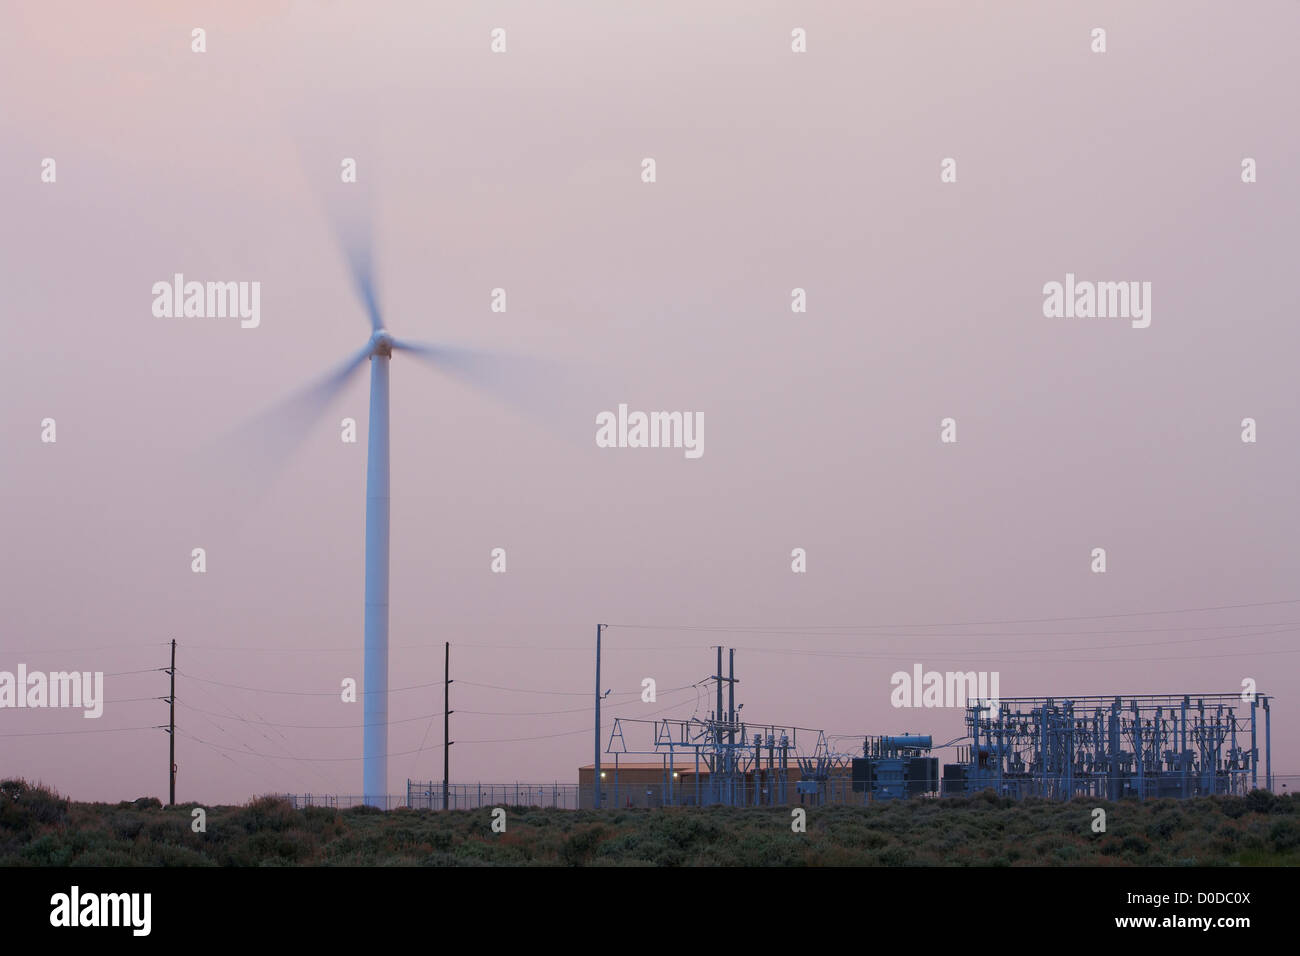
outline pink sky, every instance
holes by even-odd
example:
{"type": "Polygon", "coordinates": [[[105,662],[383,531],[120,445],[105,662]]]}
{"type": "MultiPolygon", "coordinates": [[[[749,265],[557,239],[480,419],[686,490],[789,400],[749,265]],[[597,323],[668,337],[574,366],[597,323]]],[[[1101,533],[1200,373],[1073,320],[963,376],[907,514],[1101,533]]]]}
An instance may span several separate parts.
{"type": "MultiPolygon", "coordinates": [[[[590,707],[595,623],[762,627],[787,632],[611,629],[603,683],[623,697],[606,714],[691,716],[695,691],[640,704],[641,678],[676,688],[711,673],[714,642],[736,646],[745,716],[847,734],[961,733],[961,712],[893,710],[888,677],[900,668],[999,670],[1003,696],[1237,691],[1246,677],[1274,696],[1274,772],[1298,772],[1296,629],[1243,637],[1243,624],[1300,625],[1300,603],[1159,616],[1098,616],[1300,599],[1294,233],[1300,188],[1295,3],[1198,3],[972,4],[564,3],[87,4],[4,4],[0,11],[0,242],[8,346],[0,354],[0,669],[131,671],[166,664],[164,642],[179,640],[178,798],[224,803],[267,791],[360,792],[360,709],[330,694],[361,671],[366,382],[355,381],[260,494],[240,500],[258,462],[204,457],[219,437],[360,348],[368,330],[317,197],[351,155],[375,201],[380,290],[393,334],[503,348],[564,362],[588,404],[547,428],[400,356],[392,366],[392,687],[441,680],[443,640],[453,642],[453,780],[571,782],[592,756],[590,707]],[[703,412],[706,453],[596,448],[595,415],[618,406],[703,412]],[[1153,283],[1153,323],[1043,317],[1041,287],[1065,276],[1153,283]],[[150,286],[179,272],[192,279],[262,282],[262,321],[154,318],[150,286]],[[1056,624],[897,629],[878,625],[1083,618],[1056,624]],[[358,445],[338,441],[343,416],[361,422],[358,445]],[[489,53],[489,30],[507,28],[509,53],[489,53]],[[1089,52],[1091,27],[1108,29],[1108,53],[1089,52]],[[958,419],[958,444],[938,442],[945,416],[958,419]],[[808,54],[789,52],[793,27],[808,30],[808,54]],[[807,288],[809,313],[790,313],[793,287],[807,288]],[[958,159],[958,183],[938,182],[945,156],[958,159]],[[488,310],[493,287],[508,289],[508,313],[488,310]],[[1090,573],[1092,548],[1108,549],[1108,573],[1090,573]],[[41,158],[57,159],[58,183],[40,183],[41,158]],[[196,679],[318,695],[251,693],[196,679]],[[206,28],[208,53],[190,53],[192,27],[206,28]],[[1239,181],[1244,156],[1258,160],[1259,182],[1239,181]],[[639,182],[644,156],[658,161],[658,183],[639,182]],[[208,573],[190,573],[193,547],[207,549],[208,573]],[[507,574],[489,572],[494,547],[508,550],[507,574]],[[808,550],[808,573],[790,572],[793,547],[808,550]],[[1258,420],[1258,443],[1239,441],[1245,416],[1258,420]],[[40,443],[44,417],[57,419],[58,443],[40,443]]],[[[0,709],[0,740],[0,772],[42,779],[79,799],[166,795],[166,735],[154,730],[68,734],[164,723],[166,682],[150,673],[106,677],[105,715],[0,709]]],[[[393,694],[389,791],[441,772],[441,687],[393,694]]]]}

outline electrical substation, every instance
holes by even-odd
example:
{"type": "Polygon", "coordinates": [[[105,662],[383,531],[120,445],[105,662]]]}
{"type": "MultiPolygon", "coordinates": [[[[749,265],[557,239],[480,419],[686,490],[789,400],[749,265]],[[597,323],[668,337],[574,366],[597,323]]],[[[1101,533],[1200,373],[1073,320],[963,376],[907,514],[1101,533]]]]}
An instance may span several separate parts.
{"type": "Polygon", "coordinates": [[[604,759],[578,770],[581,806],[818,805],[965,795],[986,791],[1017,799],[1033,796],[1065,800],[1081,795],[1102,799],[1185,798],[1216,794],[1244,794],[1255,788],[1272,790],[1270,696],[1225,694],[1118,695],[1014,698],[968,703],[965,709],[965,736],[937,747],[929,734],[828,736],[824,730],[743,718],[735,699],[735,651],[730,651],[728,672],[723,675],[723,649],[718,647],[714,710],[693,718],[648,720],[617,716],[604,743],[604,759]],[[948,750],[956,758],[942,763],[939,752],[948,750]]]}

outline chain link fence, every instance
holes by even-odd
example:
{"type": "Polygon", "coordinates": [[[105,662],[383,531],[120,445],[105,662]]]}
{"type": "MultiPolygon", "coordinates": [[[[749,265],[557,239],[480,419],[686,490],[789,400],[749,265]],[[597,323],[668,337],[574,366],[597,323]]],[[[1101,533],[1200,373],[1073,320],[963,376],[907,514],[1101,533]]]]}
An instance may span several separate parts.
{"type": "MultiPolygon", "coordinates": [[[[449,809],[476,809],[484,807],[515,806],[561,809],[579,809],[579,787],[575,784],[533,784],[516,782],[512,784],[452,784],[447,789],[445,806],[449,809]]],[[[442,809],[444,805],[443,783],[408,781],[405,805],[415,809],[442,809]]]]}
{"type": "MultiPolygon", "coordinates": [[[[819,793],[801,794],[795,782],[786,782],[783,793],[777,782],[765,783],[756,788],[752,783],[738,783],[727,793],[713,792],[706,783],[697,790],[693,784],[636,783],[615,780],[611,772],[601,789],[601,806],[607,809],[713,805],[724,803],[740,806],[764,806],[867,805],[872,799],[867,792],[853,790],[850,778],[829,778],[819,793]]],[[[464,810],[503,806],[516,806],[573,810],[593,807],[592,787],[573,784],[537,784],[516,782],[507,784],[496,783],[454,784],[447,789],[447,809],[464,810]]],[[[444,808],[442,783],[408,781],[407,793],[369,800],[359,795],[316,794],[267,794],[299,808],[316,806],[343,809],[376,802],[389,810],[403,807],[438,810],[444,808]]],[[[1300,774],[1273,775],[1273,792],[1284,795],[1300,792],[1300,774]]],[[[938,794],[924,794],[920,799],[934,798],[938,794]]]]}
{"type": "Polygon", "coordinates": [[[318,794],[307,793],[301,794],[272,793],[265,796],[286,801],[296,809],[307,807],[326,807],[338,809],[345,809],[370,803],[389,810],[406,806],[405,797],[401,795],[389,795],[369,798],[358,795],[318,794]]]}

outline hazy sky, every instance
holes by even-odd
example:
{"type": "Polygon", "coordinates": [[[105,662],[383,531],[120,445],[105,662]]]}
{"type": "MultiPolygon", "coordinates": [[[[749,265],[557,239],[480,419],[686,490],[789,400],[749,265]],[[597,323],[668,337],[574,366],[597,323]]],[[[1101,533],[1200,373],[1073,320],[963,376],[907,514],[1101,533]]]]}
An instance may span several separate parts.
{"type": "MultiPolygon", "coordinates": [[[[518,2],[89,4],[0,0],[0,271],[6,292],[0,378],[0,669],[104,670],[108,705],[97,722],[72,711],[0,710],[0,738],[0,773],[39,778],[82,800],[166,796],[166,734],[147,728],[165,721],[163,674],[167,640],[178,639],[178,799],[233,802],[264,791],[360,793],[361,706],[339,701],[340,680],[361,677],[366,375],[358,376],[274,477],[218,439],[363,346],[368,331],[325,211],[348,188],[371,196],[382,302],[394,335],[503,348],[565,364],[566,413],[526,417],[399,354],[392,362],[392,688],[441,681],[443,640],[453,642],[453,780],[569,782],[592,757],[591,700],[595,623],[768,628],[763,630],[610,629],[606,638],[607,715],[688,717],[709,707],[688,685],[712,673],[714,643],[736,646],[745,716],[843,734],[962,733],[960,710],[894,710],[889,679],[894,670],[999,670],[1003,696],[1237,691],[1246,677],[1274,696],[1274,772],[1300,772],[1293,706],[1300,691],[1295,235],[1300,187],[1295,2],[1030,3],[518,2]],[[596,448],[595,415],[619,407],[702,412],[706,451],[596,448]],[[180,272],[197,281],[260,281],[262,322],[153,316],[151,286],[180,272]],[[1042,286],[1066,276],[1152,283],[1152,320],[1044,318],[1042,286]],[[1100,616],[1281,601],[1294,603],[1175,615],[1100,616]],[[1033,625],[879,627],[1077,617],[1033,625]],[[360,183],[339,183],[341,158],[357,159],[360,183]],[[640,703],[641,678],[656,678],[660,701],[640,703]],[[941,418],[957,419],[957,444],[939,442],[941,418]],[[339,441],[345,416],[360,422],[357,444],[339,441]],[[507,29],[507,54],[489,52],[492,28],[507,29]],[[942,158],[957,159],[958,182],[940,183],[942,158]],[[1241,182],[1242,158],[1258,161],[1258,183],[1241,182]],[[192,28],[207,30],[207,53],[191,53],[192,28]],[[1258,442],[1241,442],[1242,418],[1258,421],[1258,442]],[[190,572],[194,547],[207,549],[207,573],[190,572]],[[641,182],[642,158],[657,160],[657,183],[641,182]],[[807,313],[790,311],[794,287],[807,289],[807,313]],[[807,549],[807,573],[791,573],[794,547],[807,549]],[[791,53],[793,28],[807,30],[807,53],[791,53]],[[488,308],[496,287],[508,290],[508,312],[488,308]],[[1107,53],[1090,52],[1096,26],[1107,29],[1107,53]],[[43,158],[57,160],[57,182],[41,183],[43,158]],[[1089,569],[1095,547],[1107,549],[1106,574],[1089,569]],[[41,443],[44,418],[57,420],[57,443],[41,443]],[[507,550],[506,574],[488,568],[496,547],[507,550]]],[[[393,693],[389,790],[441,773],[441,686],[393,693]]]]}

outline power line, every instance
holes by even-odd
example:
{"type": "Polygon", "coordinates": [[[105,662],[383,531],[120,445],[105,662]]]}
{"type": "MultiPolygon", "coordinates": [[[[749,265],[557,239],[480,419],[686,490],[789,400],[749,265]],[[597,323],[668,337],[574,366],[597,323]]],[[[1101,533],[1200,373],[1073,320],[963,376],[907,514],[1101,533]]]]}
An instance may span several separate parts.
{"type": "MultiPolygon", "coordinates": [[[[318,692],[283,690],[272,688],[260,688],[203,678],[178,669],[179,674],[190,679],[209,684],[254,692],[298,696],[337,696],[340,692],[336,690],[318,692]]],[[[549,691],[487,684],[457,680],[470,686],[524,693],[584,697],[590,696],[589,692],[569,692],[549,691]]],[[[442,683],[442,681],[433,681],[425,683],[389,689],[388,694],[418,689],[423,689],[442,683]]],[[[631,691],[612,696],[638,696],[640,691],[631,691]]],[[[363,690],[357,693],[364,694],[369,692],[363,690]]],[[[684,688],[692,685],[681,685],[684,688]]],[[[670,688],[676,690],[682,688],[670,688]]]]}
{"type": "MultiPolygon", "coordinates": [[[[590,733],[591,728],[584,728],[580,730],[544,735],[523,737],[458,741],[465,743],[501,743],[520,742],[590,733]]],[[[690,699],[686,699],[651,712],[644,717],[655,716],[691,703],[690,699]]],[[[688,685],[687,689],[696,687],[698,685],[688,685]]]]}
{"type": "MultiPolygon", "coordinates": [[[[1183,640],[1155,641],[1060,647],[1040,647],[973,651],[969,650],[949,651],[935,651],[947,657],[968,658],[978,660],[987,659],[990,654],[1049,654],[1080,650],[1086,651],[1108,649],[1121,649],[1154,646],[1183,645],[1211,641],[1232,640],[1278,636],[1294,633],[1300,628],[1287,628],[1268,632],[1240,633],[1191,638],[1183,640]]],[[[864,652],[840,649],[816,650],[744,647],[738,649],[761,653],[885,660],[894,660],[899,655],[877,652],[864,652]]],[[[1209,655],[1182,655],[1177,659],[1198,660],[1209,655]]],[[[1097,658],[1103,661],[1121,658],[1097,658]]]]}
{"type": "Polygon", "coordinates": [[[0,734],[1,737],[57,736],[62,735],[120,732],[149,729],[159,729],[160,725],[151,725],[147,726],[118,728],[95,728],[82,730],[29,732],[0,734]]]}
{"type": "MultiPolygon", "coordinates": [[[[296,691],[253,687],[199,677],[184,671],[177,670],[181,675],[190,679],[213,685],[261,693],[301,696],[338,696],[341,692],[337,690],[315,692],[309,691],[296,691]]],[[[389,688],[388,694],[429,687],[442,682],[435,681],[426,683],[397,688],[389,688]]],[[[371,693],[363,690],[359,694],[371,693]]]]}
{"type": "Polygon", "coordinates": [[[495,712],[457,709],[456,713],[461,714],[493,716],[538,716],[568,714],[589,712],[592,707],[581,707],[558,710],[534,712],[495,712]]]}
{"type": "MultiPolygon", "coordinates": [[[[260,755],[255,753],[247,743],[241,741],[221,724],[203,714],[211,712],[199,711],[195,716],[242,746],[238,748],[232,748],[233,752],[255,756],[259,756],[271,764],[276,771],[290,777],[294,776],[295,772],[278,763],[276,759],[268,755],[260,755]]],[[[257,772],[247,768],[224,753],[219,754],[239,766],[247,772],[256,776],[257,772]]],[[[223,716],[213,712],[212,716],[218,717],[223,716]]],[[[186,706],[183,701],[178,701],[182,706],[186,706]]],[[[187,736],[185,733],[181,732],[181,736],[187,736]]],[[[198,709],[190,707],[191,711],[198,709]]],[[[236,721],[243,719],[235,717],[236,721]]]]}
{"type": "MultiPolygon", "coordinates": [[[[1043,664],[1068,663],[1121,663],[1175,661],[1194,661],[1230,658],[1237,659],[1247,657],[1300,653],[1300,648],[1280,650],[1243,650],[1228,654],[1183,655],[1160,657],[1125,657],[1119,656],[1105,657],[1063,658],[1044,660],[1035,659],[1030,663],[1043,664]]],[[[870,660],[897,661],[903,652],[891,654],[830,654],[814,651],[751,648],[738,648],[757,653],[794,656],[829,657],[870,660]]],[[[1003,650],[977,653],[973,657],[961,655],[954,659],[975,662],[1019,663],[1023,661],[1024,650],[1003,650]],[[1002,658],[990,656],[998,653],[1016,655],[1002,658]]],[[[934,652],[946,656],[951,656],[944,652],[934,652]]]]}
{"type": "MultiPolygon", "coordinates": [[[[1300,604],[1300,598],[1270,601],[1233,604],[1204,607],[1146,611],[1122,612],[1092,615],[1081,615],[1024,619],[985,620],[961,622],[830,625],[802,625],[795,628],[792,632],[830,629],[853,630],[872,630],[886,628],[957,627],[991,625],[1049,623],[1068,621],[1097,620],[1229,610],[1300,604]]],[[[733,632],[771,630],[775,633],[790,633],[790,628],[778,630],[750,625],[728,626],[717,625],[645,624],[609,624],[605,627],[650,630],[714,631],[733,632]]]]}
{"type": "MultiPolygon", "coordinates": [[[[458,680],[457,682],[471,686],[524,693],[565,696],[592,697],[591,691],[579,692],[568,692],[533,690],[529,689],[486,684],[458,680]]],[[[632,697],[641,695],[639,690],[610,695],[614,697],[632,697]]],[[[693,684],[666,689],[663,693],[668,693],[694,686],[693,684]]]]}
{"type": "Polygon", "coordinates": [[[131,648],[140,649],[167,646],[168,642],[146,642],[141,643],[82,646],[69,646],[53,647],[45,646],[22,649],[0,648],[0,652],[16,654],[35,653],[55,653],[78,652],[97,650],[131,648]]]}
{"type": "MultiPolygon", "coordinates": [[[[235,716],[231,714],[222,714],[196,707],[178,699],[178,704],[188,710],[202,714],[233,719],[246,723],[288,729],[328,730],[341,729],[348,730],[366,726],[364,722],[360,724],[353,723],[329,725],[281,723],[235,716]]],[[[547,711],[527,712],[500,712],[465,710],[458,709],[455,713],[480,716],[555,716],[589,712],[591,707],[583,707],[547,711]]],[[[442,716],[442,711],[405,718],[388,720],[389,725],[426,720],[442,716]]],[[[670,689],[662,692],[662,697],[697,687],[695,684],[682,688],[670,689]]],[[[158,700],[166,698],[147,698],[153,700],[158,700]]]]}
{"type": "MultiPolygon", "coordinates": [[[[351,723],[339,725],[295,724],[274,722],[221,714],[195,707],[187,704],[182,701],[177,701],[187,709],[212,716],[225,717],[245,723],[287,729],[331,730],[338,729],[355,729],[368,726],[364,723],[351,723]]],[[[386,721],[390,724],[394,724],[424,720],[432,717],[441,716],[441,711],[437,713],[386,721]]]]}
{"type": "MultiPolygon", "coordinates": [[[[903,638],[914,640],[919,638],[961,640],[973,637],[1035,638],[1049,636],[1077,636],[1160,633],[1179,631],[1215,631],[1238,628],[1258,628],[1300,626],[1300,621],[1282,621],[1278,622],[1238,623],[1232,622],[1210,625],[1173,625],[1144,628],[1108,628],[1092,630],[1072,629],[1068,630],[996,631],[959,631],[948,633],[920,634],[896,633],[887,631],[856,634],[852,631],[831,632],[810,635],[808,630],[789,628],[751,629],[755,632],[777,635],[859,637],[866,639],[889,638],[903,638]]],[[[663,645],[665,649],[699,649],[693,645],[663,645]]],[[[652,647],[636,648],[626,648],[622,645],[616,645],[621,649],[657,649],[652,647]]]]}
{"type": "MultiPolygon", "coordinates": [[[[521,742],[570,736],[590,733],[590,728],[537,736],[457,741],[459,743],[502,743],[521,742]]],[[[286,758],[306,763],[327,762],[347,762],[365,760],[364,756],[350,757],[293,757],[286,758]]],[[[220,750],[226,749],[238,753],[242,751],[226,748],[186,733],[182,733],[178,728],[178,733],[201,744],[220,750]]],[[[413,750],[387,753],[386,757],[398,757],[421,753],[441,744],[436,744],[430,747],[423,747],[413,750]]],[[[646,716],[654,716],[690,703],[690,700],[684,700],[652,712],[646,716]]],[[[255,756],[269,756],[253,751],[246,751],[255,756]]]]}
{"type": "MultiPolygon", "coordinates": [[[[214,650],[259,653],[295,654],[304,652],[321,653],[360,653],[360,646],[326,646],[312,647],[270,648],[263,646],[229,645],[195,645],[196,649],[207,651],[214,650]]],[[[591,652],[590,646],[568,645],[515,644],[505,644],[474,642],[458,642],[455,646],[459,648],[510,649],[522,650],[591,652]]],[[[619,650],[640,650],[653,651],[669,649],[699,650],[701,645],[684,644],[680,645],[620,645],[619,650]]],[[[432,650],[442,645],[426,644],[392,645],[392,649],[421,649],[432,650]]]]}
{"type": "MultiPolygon", "coordinates": [[[[242,746],[242,751],[236,751],[260,756],[272,763],[273,767],[279,772],[293,777],[293,773],[281,765],[275,757],[263,754],[258,754],[245,742],[241,740],[224,727],[205,717],[200,717],[242,746]]],[[[228,713],[230,718],[247,724],[248,720],[236,712],[213,692],[197,685],[194,689],[212,699],[228,713]]],[[[283,744],[279,744],[263,732],[258,731],[261,736],[285,753],[289,753],[289,748],[283,744]]],[[[322,774],[318,767],[312,766],[312,771],[330,786],[335,786],[334,782],[322,774]]],[[[282,740],[286,739],[280,734],[282,740]]],[[[295,759],[290,754],[290,759],[295,759]]]]}
{"type": "Polygon", "coordinates": [[[154,701],[167,700],[167,697],[159,697],[142,697],[132,698],[110,699],[104,701],[103,704],[145,701],[154,701]]]}
{"type": "MultiPolygon", "coordinates": [[[[541,716],[591,712],[591,707],[584,707],[559,710],[535,712],[493,712],[462,710],[458,709],[455,713],[494,716],[541,716]]],[[[686,685],[657,692],[657,696],[670,696],[677,693],[695,689],[698,701],[698,684],[703,682],[697,682],[696,684],[686,685]]],[[[628,692],[634,696],[641,692],[628,692]]]]}
{"type": "MultiPolygon", "coordinates": [[[[285,759],[289,759],[309,764],[319,762],[341,762],[365,760],[364,756],[350,757],[299,757],[286,755],[285,759]]],[[[246,752],[254,756],[269,757],[269,755],[250,750],[242,751],[223,747],[187,733],[184,736],[198,743],[220,750],[230,750],[237,753],[246,752]]],[[[385,754],[389,757],[403,756],[419,752],[415,750],[385,754]]]]}

